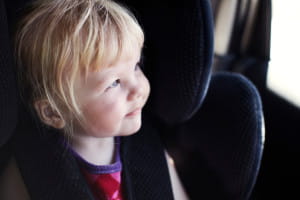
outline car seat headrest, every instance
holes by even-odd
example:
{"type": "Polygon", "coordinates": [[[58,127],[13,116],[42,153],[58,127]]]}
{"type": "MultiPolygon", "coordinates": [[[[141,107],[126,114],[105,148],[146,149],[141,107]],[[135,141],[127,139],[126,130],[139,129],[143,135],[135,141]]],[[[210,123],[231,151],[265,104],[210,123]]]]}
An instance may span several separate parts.
{"type": "Polygon", "coordinates": [[[137,11],[137,17],[142,25],[145,32],[145,46],[144,50],[145,58],[145,72],[151,84],[151,95],[149,101],[149,109],[161,120],[169,124],[173,124],[183,122],[191,118],[200,106],[205,96],[210,79],[213,50],[213,19],[211,9],[210,1],[206,0],[183,1],[175,0],[177,1],[155,3],[154,1],[138,2],[125,1],[137,11]]]}

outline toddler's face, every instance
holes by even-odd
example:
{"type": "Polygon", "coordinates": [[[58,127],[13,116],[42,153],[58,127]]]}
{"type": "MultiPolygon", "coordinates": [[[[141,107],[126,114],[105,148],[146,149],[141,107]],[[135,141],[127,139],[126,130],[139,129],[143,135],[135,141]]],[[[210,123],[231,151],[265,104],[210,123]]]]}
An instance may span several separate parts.
{"type": "Polygon", "coordinates": [[[133,54],[125,58],[121,59],[112,66],[96,72],[89,72],[86,81],[83,79],[77,82],[75,92],[84,117],[86,120],[86,125],[75,124],[74,129],[74,134],[78,136],[105,137],[120,136],[124,136],[132,134],[138,131],[141,125],[141,111],[148,98],[150,90],[149,82],[139,67],[140,51],[133,52],[133,54]]]}

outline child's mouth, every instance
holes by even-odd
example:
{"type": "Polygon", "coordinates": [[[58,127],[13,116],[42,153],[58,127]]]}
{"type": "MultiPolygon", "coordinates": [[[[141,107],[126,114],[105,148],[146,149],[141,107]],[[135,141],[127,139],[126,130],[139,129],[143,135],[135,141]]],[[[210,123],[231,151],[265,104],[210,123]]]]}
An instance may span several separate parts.
{"type": "Polygon", "coordinates": [[[126,113],[126,117],[136,116],[136,115],[140,114],[142,109],[140,108],[138,108],[136,109],[131,112],[127,114],[126,113]]]}

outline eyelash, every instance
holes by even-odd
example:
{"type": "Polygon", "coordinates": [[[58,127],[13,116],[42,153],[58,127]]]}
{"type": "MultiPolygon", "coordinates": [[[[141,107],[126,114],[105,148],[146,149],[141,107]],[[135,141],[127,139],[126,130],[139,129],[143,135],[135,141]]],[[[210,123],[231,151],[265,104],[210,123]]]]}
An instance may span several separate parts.
{"type": "MultiPolygon", "coordinates": [[[[119,80],[121,79],[118,79],[114,81],[106,90],[108,90],[116,87],[119,86],[121,81],[119,80]]],[[[141,69],[142,67],[142,62],[140,62],[142,61],[138,62],[135,66],[134,70],[137,71],[141,69]]]]}
{"type": "Polygon", "coordinates": [[[114,81],[106,90],[117,87],[120,83],[120,79],[118,79],[114,81]]]}

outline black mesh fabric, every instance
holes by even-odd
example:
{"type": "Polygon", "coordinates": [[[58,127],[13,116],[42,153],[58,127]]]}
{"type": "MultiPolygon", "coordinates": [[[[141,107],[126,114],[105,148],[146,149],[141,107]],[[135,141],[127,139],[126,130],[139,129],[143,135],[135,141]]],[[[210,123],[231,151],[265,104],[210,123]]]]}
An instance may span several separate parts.
{"type": "Polygon", "coordinates": [[[16,81],[13,68],[13,63],[11,55],[10,41],[9,38],[6,11],[5,6],[2,0],[0,2],[0,61],[0,147],[7,142],[8,138],[12,135],[12,133],[15,128],[17,120],[17,100],[16,85],[16,81]]]}
{"type": "Polygon", "coordinates": [[[53,129],[47,128],[39,122],[36,116],[31,116],[29,111],[20,109],[20,116],[23,120],[19,121],[16,132],[13,137],[12,144],[17,166],[21,173],[23,181],[29,194],[31,199],[40,200],[47,200],[80,199],[89,200],[93,198],[79,170],[79,168],[76,162],[69,152],[59,139],[59,133],[53,129]]]}
{"type": "Polygon", "coordinates": [[[145,72],[149,79],[151,84],[151,95],[149,101],[149,109],[164,122],[170,124],[174,124],[188,120],[197,110],[200,106],[205,96],[210,78],[213,46],[213,36],[212,15],[210,7],[210,1],[206,0],[196,1],[163,1],[158,3],[154,1],[142,1],[138,2],[127,0],[126,2],[133,8],[145,31],[145,46],[144,50],[145,58],[145,72]]]}
{"type": "Polygon", "coordinates": [[[262,107],[259,94],[253,84],[241,75],[225,73],[219,73],[213,76],[207,95],[202,107],[191,120],[184,124],[174,127],[170,132],[175,133],[176,136],[168,141],[172,141],[170,148],[177,164],[180,176],[188,192],[194,200],[201,196],[204,199],[227,199],[233,200],[248,199],[254,186],[259,169],[263,148],[263,120],[262,107]]]}

